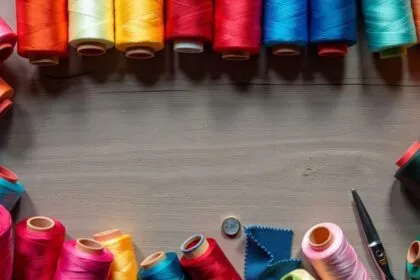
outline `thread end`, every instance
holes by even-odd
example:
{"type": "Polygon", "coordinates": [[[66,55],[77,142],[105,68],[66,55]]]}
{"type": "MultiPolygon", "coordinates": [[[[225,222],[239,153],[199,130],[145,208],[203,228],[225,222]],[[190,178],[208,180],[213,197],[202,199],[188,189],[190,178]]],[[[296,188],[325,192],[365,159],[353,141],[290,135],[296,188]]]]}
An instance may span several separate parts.
{"type": "Polygon", "coordinates": [[[82,252],[93,255],[97,255],[103,252],[104,248],[104,246],[100,243],[92,239],[88,238],[80,238],[76,240],[76,249],[82,252]]]}
{"type": "Polygon", "coordinates": [[[126,54],[125,54],[127,58],[139,60],[145,60],[153,58],[155,55],[153,49],[152,49],[148,47],[135,47],[126,51],[126,54]]]}
{"type": "Polygon", "coordinates": [[[149,269],[155,266],[167,258],[164,252],[163,251],[159,251],[150,255],[144,260],[140,263],[140,266],[144,269],[149,269]]]}
{"type": "Polygon", "coordinates": [[[280,45],[273,47],[272,52],[273,55],[278,56],[296,56],[300,55],[300,49],[298,46],[292,45],[280,45]]]}
{"type": "Polygon", "coordinates": [[[411,264],[419,266],[420,264],[420,243],[419,241],[415,241],[411,243],[407,253],[407,262],[411,264]]]}
{"type": "Polygon", "coordinates": [[[192,236],[185,241],[184,242],[181,246],[181,250],[186,258],[189,259],[193,259],[197,258],[203,254],[208,250],[209,246],[209,244],[206,238],[202,234],[198,234],[192,236]]]}
{"type": "Polygon", "coordinates": [[[38,66],[46,67],[47,66],[55,66],[59,64],[59,60],[58,56],[32,56],[28,58],[31,64],[38,66]]]}
{"type": "Polygon", "coordinates": [[[100,56],[106,53],[106,49],[104,44],[98,43],[82,43],[84,44],[79,44],[76,49],[79,55],[84,56],[100,56]]]}
{"type": "Polygon", "coordinates": [[[237,51],[239,52],[228,52],[223,54],[222,57],[223,59],[233,61],[245,61],[250,59],[250,53],[246,52],[241,52],[237,51]]]}
{"type": "Polygon", "coordinates": [[[329,228],[323,225],[319,225],[312,229],[309,236],[309,244],[312,249],[315,250],[321,251],[327,249],[331,244],[333,240],[332,232],[331,232],[329,228]]]}
{"type": "Polygon", "coordinates": [[[55,225],[55,223],[51,218],[43,216],[36,216],[27,220],[26,225],[29,230],[36,232],[44,232],[52,229],[55,225]]]}
{"type": "Polygon", "coordinates": [[[318,55],[324,57],[343,57],[347,55],[348,51],[348,45],[346,44],[342,44],[336,43],[338,44],[322,44],[318,45],[318,55]]]}

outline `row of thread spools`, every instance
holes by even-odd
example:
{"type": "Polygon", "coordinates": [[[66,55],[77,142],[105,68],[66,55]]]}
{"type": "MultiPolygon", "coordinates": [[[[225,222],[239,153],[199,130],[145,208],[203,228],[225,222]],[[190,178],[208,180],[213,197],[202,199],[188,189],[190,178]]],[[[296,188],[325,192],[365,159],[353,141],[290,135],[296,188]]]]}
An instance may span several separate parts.
{"type": "MultiPolygon", "coordinates": [[[[348,47],[356,43],[357,37],[357,0],[234,0],[97,0],[55,0],[53,6],[50,0],[16,0],[17,19],[18,53],[38,65],[56,65],[60,58],[68,56],[68,45],[75,47],[79,54],[88,56],[101,55],[114,46],[128,57],[136,59],[148,59],[164,48],[165,41],[172,41],[176,52],[193,53],[203,52],[205,44],[212,44],[214,51],[222,54],[223,58],[234,60],[246,60],[252,55],[259,54],[262,43],[271,48],[276,55],[298,55],[309,44],[318,46],[318,53],[322,56],[345,56],[348,47]]],[[[420,17],[420,0],[413,0],[413,5],[407,0],[362,0],[362,10],[370,51],[380,54],[382,58],[404,55],[407,48],[417,43],[416,27],[413,16],[420,17]]],[[[12,41],[14,37],[1,35],[2,44],[8,40],[12,41]]]]}

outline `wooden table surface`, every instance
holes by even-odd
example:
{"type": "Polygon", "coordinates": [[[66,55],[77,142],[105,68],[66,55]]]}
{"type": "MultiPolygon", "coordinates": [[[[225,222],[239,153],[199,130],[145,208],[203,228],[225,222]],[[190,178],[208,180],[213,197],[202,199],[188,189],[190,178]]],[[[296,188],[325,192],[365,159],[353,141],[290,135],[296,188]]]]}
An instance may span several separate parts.
{"type": "MultiPolygon", "coordinates": [[[[359,44],[351,48],[345,60],[318,58],[314,55],[298,58],[276,58],[264,53],[248,62],[225,62],[209,51],[203,55],[174,55],[169,47],[150,61],[130,62],[114,50],[100,58],[80,59],[72,52],[70,61],[54,68],[38,69],[16,54],[8,60],[0,74],[13,85],[17,93],[16,106],[10,119],[1,121],[0,144],[0,162],[17,171],[28,192],[21,203],[19,216],[48,215],[64,221],[70,238],[91,236],[95,232],[117,227],[133,235],[140,259],[157,250],[177,250],[182,241],[193,233],[201,232],[218,240],[235,266],[242,272],[244,259],[244,239],[227,240],[220,235],[220,226],[224,216],[235,215],[244,225],[260,224],[293,229],[295,233],[293,256],[299,255],[301,240],[305,231],[315,223],[329,221],[339,224],[371,271],[375,271],[363,244],[352,206],[350,190],[356,187],[366,204],[385,244],[397,279],[403,279],[405,255],[409,244],[420,232],[419,205],[409,199],[393,176],[396,170],[394,162],[419,135],[420,109],[420,49],[410,49],[409,59],[377,60],[367,52],[365,41],[361,37],[359,44]]],[[[1,0],[0,15],[15,28],[15,9],[13,0],[1,0]]]]}

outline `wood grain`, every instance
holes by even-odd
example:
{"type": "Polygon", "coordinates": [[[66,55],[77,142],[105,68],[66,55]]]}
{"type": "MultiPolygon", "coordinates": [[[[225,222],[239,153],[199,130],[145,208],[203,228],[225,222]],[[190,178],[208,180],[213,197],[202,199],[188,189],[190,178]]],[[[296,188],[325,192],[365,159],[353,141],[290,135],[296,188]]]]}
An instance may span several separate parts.
{"type": "MultiPolygon", "coordinates": [[[[65,222],[70,237],[89,236],[98,231],[118,227],[134,236],[140,258],[157,250],[176,250],[184,239],[197,231],[217,238],[236,267],[242,272],[244,240],[225,240],[220,234],[220,226],[224,216],[233,215],[240,218],[243,224],[262,224],[291,228],[295,231],[294,256],[299,254],[301,238],[307,229],[317,222],[330,221],[340,224],[361,257],[368,263],[368,259],[352,207],[350,189],[356,187],[366,204],[385,244],[397,278],[404,278],[404,257],[409,244],[420,232],[419,204],[411,200],[394,180],[395,160],[418,136],[420,115],[419,66],[420,50],[410,50],[410,60],[377,61],[366,50],[362,37],[361,43],[353,48],[344,62],[313,57],[280,59],[264,55],[244,63],[226,63],[210,51],[202,56],[173,56],[169,49],[148,62],[129,62],[114,51],[99,59],[79,59],[72,53],[71,61],[53,69],[37,69],[16,55],[6,63],[1,75],[17,90],[17,103],[11,118],[1,121],[0,160],[19,174],[27,190],[19,211],[19,218],[35,215],[51,215],[65,222]]],[[[14,0],[2,0],[0,14],[14,26],[14,0]]]]}

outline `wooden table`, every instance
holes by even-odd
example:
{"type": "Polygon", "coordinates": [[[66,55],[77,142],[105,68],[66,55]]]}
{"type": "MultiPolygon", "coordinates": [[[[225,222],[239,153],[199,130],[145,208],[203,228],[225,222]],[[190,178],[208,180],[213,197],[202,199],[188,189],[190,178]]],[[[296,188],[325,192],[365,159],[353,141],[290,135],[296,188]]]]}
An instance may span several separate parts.
{"type": "MultiPolygon", "coordinates": [[[[314,55],[298,58],[277,58],[264,54],[247,62],[226,62],[210,51],[203,55],[174,55],[169,47],[151,61],[128,61],[114,50],[100,58],[80,59],[73,53],[70,61],[52,69],[37,69],[16,54],[8,60],[1,74],[17,91],[16,107],[10,120],[1,122],[0,161],[17,172],[28,191],[20,207],[20,218],[36,215],[49,215],[64,221],[70,238],[87,237],[98,231],[118,227],[133,235],[140,259],[157,250],[177,250],[184,239],[194,233],[201,232],[218,240],[233,263],[242,272],[244,259],[244,239],[224,240],[219,231],[224,216],[235,215],[244,224],[261,224],[294,229],[295,235],[293,254],[299,255],[301,239],[306,230],[317,222],[331,221],[341,226],[359,254],[374,272],[363,244],[352,206],[350,190],[356,187],[366,204],[385,244],[397,278],[403,279],[405,254],[409,244],[420,233],[419,210],[407,197],[393,177],[396,167],[393,163],[419,135],[420,107],[420,49],[410,49],[409,59],[377,61],[366,50],[366,43],[362,38],[345,60],[318,58],[314,55]]],[[[15,28],[15,9],[13,0],[3,0],[0,6],[0,15],[15,28]]]]}

